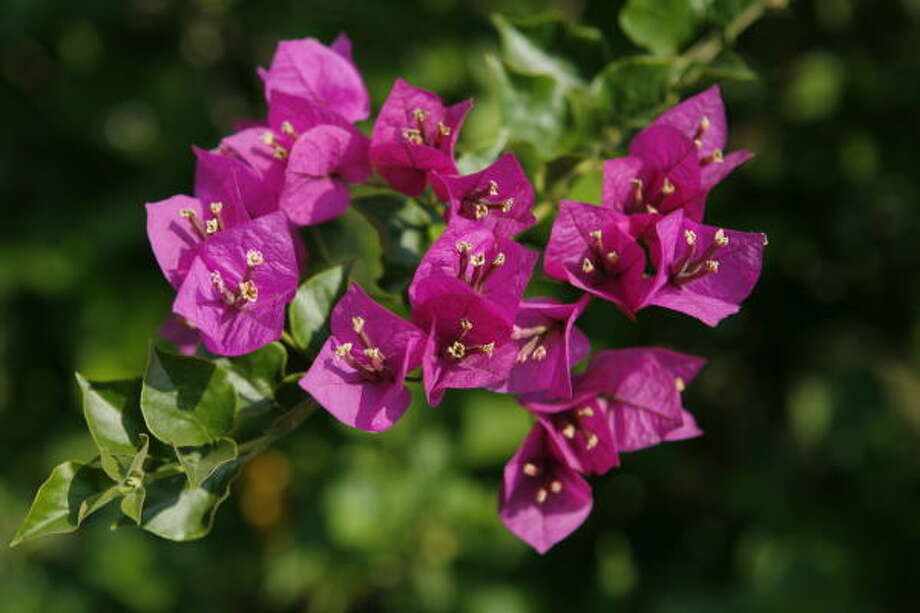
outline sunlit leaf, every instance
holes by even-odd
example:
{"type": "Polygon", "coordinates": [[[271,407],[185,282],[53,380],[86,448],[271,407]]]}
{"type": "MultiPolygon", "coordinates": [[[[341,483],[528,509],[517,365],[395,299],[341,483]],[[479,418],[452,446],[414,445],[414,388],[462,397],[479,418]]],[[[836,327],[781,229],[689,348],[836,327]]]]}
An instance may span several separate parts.
{"type": "Polygon", "coordinates": [[[125,515],[139,524],[141,520],[143,507],[146,495],[146,491],[143,484],[145,475],[144,464],[147,457],[150,439],[145,433],[141,435],[143,443],[141,448],[135,456],[129,468],[127,475],[121,484],[120,490],[125,495],[120,504],[120,508],[125,515]]]}
{"type": "Polygon", "coordinates": [[[673,54],[692,38],[697,29],[697,15],[694,10],[692,0],[629,0],[619,14],[619,20],[622,30],[635,44],[649,49],[660,56],[673,54]]]}
{"type": "Polygon", "coordinates": [[[154,347],[151,351],[141,394],[141,408],[149,431],[165,443],[176,446],[198,446],[207,444],[228,433],[233,427],[236,402],[236,395],[225,370],[212,363],[201,359],[165,353],[154,347]]]}
{"type": "Polygon", "coordinates": [[[41,485],[33,501],[31,508],[12,541],[10,546],[15,546],[26,540],[45,535],[67,533],[75,531],[87,516],[106,505],[118,495],[118,489],[97,462],[86,463],[69,461],[56,466],[46,482],[41,485]]]}
{"type": "Polygon", "coordinates": [[[554,77],[566,88],[581,85],[586,81],[580,69],[584,69],[590,76],[601,64],[606,57],[600,30],[575,24],[559,13],[547,13],[513,20],[501,15],[493,15],[492,20],[500,36],[503,59],[517,72],[529,75],[546,75],[554,77]]]}
{"type": "Polygon", "coordinates": [[[206,535],[211,529],[217,509],[230,493],[230,485],[240,469],[239,462],[231,462],[221,466],[206,480],[198,487],[193,487],[182,473],[147,482],[146,491],[146,499],[142,516],[142,528],[163,538],[176,541],[185,541],[197,539],[206,535]]]}
{"type": "Polygon", "coordinates": [[[625,124],[652,117],[669,102],[670,87],[676,76],[677,64],[675,60],[670,58],[631,57],[610,64],[600,73],[592,84],[592,89],[599,114],[611,123],[625,124]]]}
{"type": "Polygon", "coordinates": [[[328,321],[332,309],[347,288],[349,265],[336,265],[314,275],[301,284],[294,299],[289,307],[289,317],[291,334],[298,347],[316,353],[329,334],[328,321]]]}
{"type": "Polygon", "coordinates": [[[534,145],[543,157],[548,158],[554,156],[559,149],[560,141],[566,129],[566,99],[565,88],[555,77],[543,75],[527,75],[517,74],[507,70],[503,62],[494,56],[486,56],[486,63],[492,73],[492,81],[503,117],[503,124],[509,134],[509,141],[525,141],[534,145]]]}
{"type": "Polygon", "coordinates": [[[420,259],[431,244],[431,238],[428,230],[431,225],[440,220],[413,199],[392,195],[377,195],[354,200],[353,205],[371,224],[377,232],[383,251],[383,259],[386,266],[386,273],[380,282],[382,288],[389,291],[401,292],[414,272],[420,259]]]}
{"type": "Polygon", "coordinates": [[[191,486],[198,487],[221,466],[236,459],[238,454],[236,441],[229,438],[222,438],[214,443],[198,447],[189,447],[177,448],[177,455],[185,471],[191,486]]]}
{"type": "Polygon", "coordinates": [[[366,291],[372,293],[383,272],[382,251],[376,231],[364,217],[351,207],[342,216],[319,225],[310,227],[305,234],[309,251],[314,262],[319,262],[313,269],[343,264],[351,264],[349,272],[351,279],[361,284],[366,291]]]}
{"type": "Polygon", "coordinates": [[[144,431],[144,424],[139,405],[141,389],[141,380],[137,379],[103,382],[90,381],[77,372],[76,377],[82,393],[82,403],[84,415],[90,433],[99,451],[101,465],[111,479],[118,481],[125,476],[128,466],[142,445],[141,435],[144,431]]]}
{"type": "Polygon", "coordinates": [[[274,400],[275,389],[283,377],[287,359],[287,351],[282,343],[274,342],[248,354],[229,358],[221,357],[214,360],[225,372],[238,397],[237,418],[271,410],[274,400]]]}

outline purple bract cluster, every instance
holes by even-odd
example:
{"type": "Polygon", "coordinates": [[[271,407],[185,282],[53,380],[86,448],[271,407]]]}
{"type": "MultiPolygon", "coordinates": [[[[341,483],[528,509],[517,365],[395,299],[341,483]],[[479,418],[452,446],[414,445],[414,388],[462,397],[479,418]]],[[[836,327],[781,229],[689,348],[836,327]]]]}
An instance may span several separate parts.
{"type": "Polygon", "coordinates": [[[602,474],[619,465],[619,454],[701,434],[680,396],[705,361],[656,347],[595,352],[583,373],[573,374],[573,367],[592,353],[588,337],[574,325],[593,295],[613,303],[629,317],[650,304],[682,312],[713,326],[738,310],[758,279],[765,236],[702,224],[707,193],[750,153],[722,154],[728,128],[719,91],[715,86],[667,111],[631,141],[628,156],[605,161],[602,204],[561,201],[543,257],[543,272],[583,291],[581,299],[567,304],[548,297],[523,297],[540,255],[514,239],[534,224],[534,188],[512,152],[477,173],[460,175],[453,152],[471,101],[445,106],[439,96],[398,79],[377,116],[369,139],[353,125],[370,117],[370,97],[351,56],[351,42],[342,34],[328,47],[313,39],[280,42],[269,69],[261,71],[268,108],[266,121],[247,124],[212,151],[198,150],[194,197],[181,195],[147,205],[149,238],[160,267],[177,292],[172,315],[160,331],[186,353],[194,352],[200,340],[212,354],[241,355],[282,337],[286,304],[292,300],[307,263],[296,227],[321,223],[345,213],[350,203],[349,185],[364,183],[375,173],[398,192],[416,198],[429,188],[445,206],[446,229],[423,256],[408,287],[411,322],[378,305],[355,283],[332,310],[329,336],[300,384],[317,402],[345,424],[375,433],[393,427],[411,404],[406,376],[419,368],[428,404],[438,406],[448,388],[481,388],[514,395],[535,418],[533,428],[505,468],[498,509],[508,529],[542,553],[576,529],[590,513],[593,495],[584,475],[602,474]]]}

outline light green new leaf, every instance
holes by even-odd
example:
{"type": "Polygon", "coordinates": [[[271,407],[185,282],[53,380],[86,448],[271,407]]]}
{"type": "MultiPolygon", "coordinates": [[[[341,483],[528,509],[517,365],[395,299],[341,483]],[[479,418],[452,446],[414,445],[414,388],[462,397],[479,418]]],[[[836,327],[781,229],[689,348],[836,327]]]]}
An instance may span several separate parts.
{"type": "Polygon", "coordinates": [[[592,92],[598,112],[607,122],[619,125],[631,125],[641,123],[657,114],[670,100],[671,86],[677,76],[678,62],[671,58],[656,58],[637,56],[624,59],[610,64],[598,75],[592,84],[592,92]]]}
{"type": "Polygon", "coordinates": [[[492,20],[500,35],[502,56],[510,67],[521,74],[532,75],[546,75],[554,78],[566,88],[576,87],[585,84],[578,67],[583,67],[592,75],[598,66],[591,65],[603,61],[605,53],[602,36],[599,30],[575,24],[559,13],[547,13],[522,19],[511,20],[501,15],[493,15],[492,20]]]}
{"type": "Polygon", "coordinates": [[[222,357],[213,361],[225,370],[230,383],[236,391],[239,401],[238,412],[256,412],[269,409],[273,401],[275,388],[283,377],[288,355],[284,346],[276,341],[248,354],[230,358],[222,357]]]}
{"type": "Polygon", "coordinates": [[[536,76],[517,74],[506,69],[504,62],[493,56],[486,56],[486,64],[492,75],[492,82],[504,119],[503,123],[509,134],[509,141],[524,141],[533,144],[544,158],[549,159],[556,155],[560,147],[560,142],[567,129],[566,90],[555,77],[541,75],[536,76]]]}
{"type": "Polygon", "coordinates": [[[196,358],[169,354],[152,347],[141,393],[141,409],[149,431],[160,440],[173,446],[198,446],[207,444],[230,432],[234,424],[236,395],[225,370],[213,363],[196,358]]]}
{"type": "Polygon", "coordinates": [[[377,231],[383,253],[383,259],[386,265],[386,273],[379,283],[383,289],[399,293],[403,290],[416,269],[421,258],[431,244],[429,229],[434,223],[441,221],[413,199],[395,195],[389,194],[370,196],[353,200],[353,206],[377,231]]]}
{"type": "Polygon", "coordinates": [[[86,517],[102,507],[119,495],[118,486],[114,484],[97,462],[85,463],[69,461],[56,466],[47,480],[40,486],[27,515],[13,539],[10,545],[15,546],[24,541],[44,535],[68,533],[75,531],[86,517]]]}
{"type": "MultiPolygon", "coordinates": [[[[708,6],[707,15],[714,23],[721,25],[727,25],[755,4],[760,4],[764,0],[705,0],[708,6]]],[[[777,1],[776,4],[781,4],[777,1]]]]}
{"type": "Polygon", "coordinates": [[[671,55],[680,50],[685,43],[689,42],[696,32],[698,23],[692,0],[629,0],[619,13],[619,23],[624,33],[636,44],[646,48],[658,55],[671,55]]]}
{"type": "Polygon", "coordinates": [[[305,236],[309,252],[314,261],[322,262],[313,269],[342,264],[351,264],[350,275],[353,280],[361,284],[366,291],[373,293],[378,280],[383,273],[382,251],[376,231],[361,214],[351,207],[341,216],[317,226],[311,226],[305,236]]]}
{"type": "Polygon", "coordinates": [[[205,446],[176,448],[177,456],[185,470],[190,486],[197,488],[221,466],[236,459],[238,455],[237,443],[231,438],[221,438],[216,442],[205,446]]]}
{"type": "Polygon", "coordinates": [[[349,268],[347,265],[338,265],[313,275],[301,284],[294,299],[289,307],[289,318],[292,337],[299,347],[314,353],[318,352],[322,344],[329,335],[328,323],[331,310],[348,287],[349,268]]]}
{"type": "Polygon", "coordinates": [[[143,484],[145,476],[144,463],[147,458],[150,440],[147,434],[141,434],[142,444],[141,448],[133,459],[126,476],[120,485],[120,493],[124,494],[120,507],[123,513],[140,525],[142,511],[146,495],[145,488],[143,484]]]}
{"type": "Polygon", "coordinates": [[[141,387],[141,379],[100,382],[89,381],[78,372],[76,378],[81,390],[84,416],[91,435],[99,451],[102,467],[113,480],[118,481],[123,478],[132,459],[141,447],[141,434],[145,429],[139,406],[141,387]]]}
{"type": "Polygon", "coordinates": [[[203,483],[198,487],[193,487],[182,474],[149,481],[146,488],[146,499],[143,511],[141,528],[163,538],[176,541],[185,541],[197,539],[207,535],[212,526],[215,514],[219,506],[230,494],[230,485],[238,473],[240,466],[239,462],[234,461],[221,466],[203,483]]]}

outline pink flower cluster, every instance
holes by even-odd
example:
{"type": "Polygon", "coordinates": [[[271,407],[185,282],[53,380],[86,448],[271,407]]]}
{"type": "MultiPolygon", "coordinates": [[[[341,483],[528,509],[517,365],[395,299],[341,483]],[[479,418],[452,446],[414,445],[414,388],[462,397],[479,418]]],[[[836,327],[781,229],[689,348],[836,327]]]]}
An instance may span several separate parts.
{"type": "Polygon", "coordinates": [[[148,234],[156,259],[178,294],[162,333],[190,353],[200,340],[212,354],[237,355],[250,352],[283,336],[285,305],[293,298],[307,259],[295,228],[318,224],[343,214],[350,204],[349,184],[365,183],[375,172],[396,191],[415,198],[429,188],[444,205],[447,228],[422,258],[408,288],[411,322],[378,305],[353,283],[331,313],[330,335],[299,384],[321,405],[344,424],[376,433],[392,427],[411,404],[406,375],[420,368],[428,404],[437,406],[449,388],[483,388],[514,395],[535,418],[533,428],[506,467],[499,502],[500,516],[511,531],[542,553],[576,529],[590,513],[593,496],[584,475],[602,474],[619,465],[619,454],[701,434],[693,418],[682,406],[681,393],[703,365],[701,359],[657,348],[608,350],[593,354],[583,374],[571,369],[590,354],[590,340],[574,325],[594,295],[610,301],[631,317],[644,306],[655,305],[687,313],[710,325],[737,311],[758,278],[765,237],[701,224],[707,191],[750,154],[722,155],[727,125],[719,91],[714,87],[668,111],[634,138],[627,157],[606,161],[602,206],[563,200],[543,257],[543,272],[583,290],[582,298],[570,304],[544,297],[522,298],[540,254],[518,243],[514,237],[533,225],[534,188],[511,152],[476,174],[460,175],[454,160],[455,146],[471,101],[445,106],[439,96],[398,79],[378,114],[369,140],[353,124],[370,116],[370,100],[346,37],[340,35],[328,48],[313,39],[280,42],[269,70],[260,70],[268,106],[267,118],[223,139],[215,151],[197,150],[194,197],[181,195],[148,205],[148,234]]]}

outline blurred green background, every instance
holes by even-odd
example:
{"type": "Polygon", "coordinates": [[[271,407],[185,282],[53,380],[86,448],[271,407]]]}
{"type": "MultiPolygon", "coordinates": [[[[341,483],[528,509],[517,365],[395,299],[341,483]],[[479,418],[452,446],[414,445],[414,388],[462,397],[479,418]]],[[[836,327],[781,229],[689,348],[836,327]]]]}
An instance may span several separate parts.
{"type": "MultiPolygon", "coordinates": [[[[920,235],[917,108],[920,102],[920,0],[802,0],[754,25],[736,45],[761,79],[724,85],[735,145],[758,153],[710,196],[709,223],[770,234],[763,280],[741,313],[713,331],[680,314],[647,311],[631,326],[607,304],[594,303],[581,322],[599,348],[657,343],[712,359],[685,397],[707,436],[623,457],[622,469],[594,481],[595,512],[580,530],[542,559],[505,531],[494,511],[501,468],[528,427],[527,417],[510,399],[482,392],[455,393],[437,410],[417,409],[387,435],[373,436],[347,430],[322,413],[248,467],[206,540],[174,545],[132,528],[109,532],[107,517],[95,517],[76,535],[43,539],[12,550],[0,546],[0,611],[358,611],[509,613],[536,611],[904,611],[920,609],[920,526],[920,235]]],[[[476,93],[478,118],[462,141],[468,148],[487,141],[495,107],[483,93],[483,54],[498,44],[487,14],[527,15],[552,6],[602,30],[615,46],[626,46],[615,19],[621,3],[596,0],[274,0],[129,0],[1,0],[0,5],[0,195],[3,209],[0,284],[0,541],[8,543],[36,488],[55,463],[95,453],[80,416],[72,370],[102,379],[141,373],[150,336],[172,299],[147,247],[142,203],[189,191],[194,167],[189,145],[213,146],[235,119],[264,111],[254,66],[268,63],[276,39],[349,33],[377,109],[396,75],[440,92],[451,101],[476,93]]]]}

